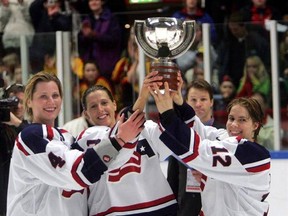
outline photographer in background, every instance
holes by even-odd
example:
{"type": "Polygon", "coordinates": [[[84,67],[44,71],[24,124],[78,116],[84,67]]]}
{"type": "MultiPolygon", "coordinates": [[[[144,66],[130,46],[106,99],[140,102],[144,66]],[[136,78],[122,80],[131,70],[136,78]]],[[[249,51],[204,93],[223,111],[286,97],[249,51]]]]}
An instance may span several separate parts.
{"type": "MultiPolygon", "coordinates": [[[[24,118],[24,109],[23,105],[24,93],[25,87],[21,84],[12,84],[6,88],[4,92],[3,99],[8,98],[15,96],[19,99],[17,106],[10,107],[10,121],[5,121],[0,120],[0,141],[1,139],[0,148],[0,216],[4,216],[6,211],[7,188],[8,182],[9,171],[10,161],[15,140],[15,139],[18,134],[28,123],[24,118]]],[[[0,112],[2,112],[1,107],[0,105],[0,112]]]]}

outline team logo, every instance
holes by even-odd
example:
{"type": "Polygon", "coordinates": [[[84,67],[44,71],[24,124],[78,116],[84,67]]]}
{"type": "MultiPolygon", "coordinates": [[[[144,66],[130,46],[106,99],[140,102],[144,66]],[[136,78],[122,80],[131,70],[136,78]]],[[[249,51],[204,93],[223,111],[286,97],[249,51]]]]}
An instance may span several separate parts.
{"type": "Polygon", "coordinates": [[[156,155],[149,144],[146,139],[142,139],[144,140],[139,140],[136,149],[130,159],[122,166],[120,168],[109,171],[109,175],[108,180],[111,182],[117,182],[121,180],[125,175],[129,174],[134,173],[134,174],[141,173],[141,160],[142,162],[141,156],[150,158],[156,155]]]}

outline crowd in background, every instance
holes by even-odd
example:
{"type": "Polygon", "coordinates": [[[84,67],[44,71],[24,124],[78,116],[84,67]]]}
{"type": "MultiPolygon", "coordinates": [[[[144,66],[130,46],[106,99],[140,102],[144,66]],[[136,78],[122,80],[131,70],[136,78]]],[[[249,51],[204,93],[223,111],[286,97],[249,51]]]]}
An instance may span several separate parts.
{"type": "MultiPolygon", "coordinates": [[[[55,31],[68,31],[72,32],[71,48],[72,52],[71,61],[71,68],[74,78],[74,87],[73,92],[75,117],[81,115],[77,111],[81,110],[79,99],[82,93],[90,86],[96,84],[102,84],[110,89],[117,99],[119,110],[137,99],[138,86],[137,70],[138,60],[138,49],[134,36],[133,28],[125,28],[125,23],[130,21],[125,14],[127,7],[124,1],[93,0],[85,1],[43,0],[1,0],[0,10],[1,50],[0,70],[6,86],[15,83],[21,83],[20,35],[26,35],[29,48],[29,72],[33,74],[43,70],[57,74],[55,50],[56,44],[55,31]],[[92,69],[86,68],[93,63],[92,69]]],[[[280,4],[276,1],[260,0],[232,1],[204,1],[192,0],[183,0],[176,9],[172,8],[165,14],[183,20],[192,19],[197,22],[195,41],[189,50],[183,55],[175,60],[182,72],[187,85],[193,80],[204,76],[203,57],[204,49],[202,41],[202,23],[211,23],[211,55],[214,93],[216,97],[214,110],[222,110],[233,97],[242,96],[251,96],[255,93],[261,93],[266,99],[267,109],[271,108],[271,71],[268,20],[277,20],[279,24],[278,32],[279,44],[279,72],[280,78],[281,108],[287,108],[287,97],[285,93],[288,89],[288,46],[287,3],[280,4]],[[231,80],[232,97],[223,96],[224,83],[231,80]]]]}
{"type": "MultiPolygon", "coordinates": [[[[102,85],[111,91],[117,103],[118,112],[123,108],[134,103],[139,93],[138,80],[138,47],[136,43],[133,27],[125,28],[126,22],[133,26],[124,1],[101,0],[0,0],[0,77],[5,80],[3,90],[14,84],[25,84],[22,81],[20,51],[20,35],[26,35],[29,51],[29,73],[34,74],[44,70],[51,73],[57,74],[56,61],[56,31],[68,31],[72,33],[71,46],[71,72],[73,76],[73,103],[74,117],[80,117],[86,128],[91,125],[81,113],[83,109],[80,102],[83,92],[93,85],[102,85]]],[[[259,101],[265,114],[264,125],[259,136],[259,142],[269,149],[273,149],[273,129],[271,72],[269,28],[266,21],[273,20],[278,20],[279,60],[279,72],[281,112],[286,113],[288,101],[288,2],[263,0],[214,1],[183,0],[177,9],[173,8],[165,12],[165,16],[169,16],[185,20],[190,19],[197,21],[195,42],[186,53],[175,60],[181,70],[184,81],[183,95],[188,95],[187,88],[195,80],[204,78],[203,53],[205,52],[202,40],[202,23],[211,23],[211,55],[213,79],[211,83],[213,90],[212,114],[220,124],[226,121],[226,108],[229,102],[236,97],[254,97],[259,101]]],[[[12,127],[14,133],[19,131],[24,117],[20,117],[12,127]]],[[[283,149],[288,147],[288,142],[285,138],[286,130],[282,127],[281,132],[283,149]]],[[[152,59],[146,58],[146,75],[149,71],[149,63],[152,59]]],[[[6,159],[1,162],[1,169],[7,169],[7,164],[3,165],[6,159]]],[[[2,150],[1,153],[11,153],[11,148],[2,150]]],[[[6,128],[5,124],[1,122],[1,128],[6,128]]],[[[11,96],[7,94],[1,97],[11,96]]],[[[3,182],[8,180],[3,178],[3,182]]]]}
{"type": "MultiPolygon", "coordinates": [[[[133,31],[133,18],[137,19],[137,15],[129,17],[125,1],[94,0],[75,1],[53,0],[1,0],[0,10],[1,50],[0,70],[6,86],[15,83],[21,83],[20,35],[26,35],[29,47],[29,71],[32,75],[42,70],[57,74],[55,50],[56,44],[55,31],[72,31],[71,48],[71,69],[73,76],[73,96],[74,100],[73,107],[75,117],[79,117],[82,108],[79,102],[82,94],[89,86],[96,84],[102,84],[112,91],[117,101],[119,110],[134,101],[138,93],[138,50],[133,31]],[[130,28],[125,27],[126,23],[130,24],[130,28]]],[[[288,89],[288,34],[287,3],[281,4],[277,1],[259,0],[233,1],[210,1],[184,0],[179,2],[178,6],[165,11],[165,16],[169,16],[184,20],[191,19],[197,21],[195,42],[186,53],[175,60],[181,70],[187,86],[192,80],[204,77],[203,54],[205,52],[202,40],[202,23],[210,23],[212,45],[210,50],[211,56],[213,80],[211,84],[214,88],[215,100],[215,110],[224,110],[225,106],[233,97],[242,96],[251,96],[255,93],[261,93],[266,99],[267,109],[272,108],[271,95],[271,73],[269,31],[266,21],[277,20],[280,26],[278,31],[279,41],[279,67],[281,98],[281,108],[286,108],[287,102],[287,97],[285,93],[288,89]],[[233,89],[230,96],[226,96],[223,92],[225,88],[233,89]],[[226,81],[231,81],[231,86],[223,85],[226,81]]],[[[149,71],[149,59],[147,59],[147,71],[149,71]]]]}

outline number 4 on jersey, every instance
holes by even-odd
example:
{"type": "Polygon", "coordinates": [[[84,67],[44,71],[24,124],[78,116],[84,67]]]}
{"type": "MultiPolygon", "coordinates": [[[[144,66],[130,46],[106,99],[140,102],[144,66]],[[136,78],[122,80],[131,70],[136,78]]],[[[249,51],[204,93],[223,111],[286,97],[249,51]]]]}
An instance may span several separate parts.
{"type": "Polygon", "coordinates": [[[48,154],[48,155],[51,165],[56,169],[58,165],[60,168],[65,164],[65,160],[64,160],[59,156],[57,156],[51,152],[48,154]]]}

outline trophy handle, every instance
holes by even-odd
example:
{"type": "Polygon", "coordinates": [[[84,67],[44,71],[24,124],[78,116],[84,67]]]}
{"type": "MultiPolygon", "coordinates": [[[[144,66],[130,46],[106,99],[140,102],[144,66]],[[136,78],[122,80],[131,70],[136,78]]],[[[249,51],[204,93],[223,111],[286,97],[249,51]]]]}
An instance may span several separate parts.
{"type": "Polygon", "coordinates": [[[144,31],[145,20],[135,20],[134,25],[134,29],[136,41],[140,46],[143,50],[145,54],[149,56],[149,57],[153,59],[157,59],[158,53],[158,49],[154,49],[153,47],[149,46],[146,40],[146,38],[143,33],[144,31]]]}
{"type": "Polygon", "coordinates": [[[183,22],[183,27],[184,25],[183,32],[183,38],[184,38],[180,45],[174,49],[171,50],[171,56],[173,57],[169,57],[172,59],[177,58],[183,54],[190,48],[193,43],[195,39],[196,33],[195,28],[196,30],[196,24],[195,20],[188,20],[183,22]]]}
{"type": "MultiPolygon", "coordinates": [[[[178,46],[173,49],[169,50],[170,51],[168,55],[167,56],[168,59],[174,59],[182,55],[183,54],[190,48],[194,41],[195,37],[195,32],[196,22],[193,20],[186,20],[188,21],[183,21],[183,33],[181,42],[178,46]]],[[[144,34],[145,30],[145,20],[135,20],[134,25],[135,37],[138,44],[143,50],[146,55],[153,59],[158,59],[159,57],[159,50],[152,47],[151,47],[147,41],[147,39],[144,34]]]]}

